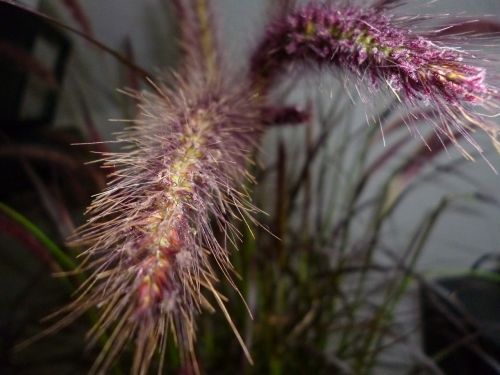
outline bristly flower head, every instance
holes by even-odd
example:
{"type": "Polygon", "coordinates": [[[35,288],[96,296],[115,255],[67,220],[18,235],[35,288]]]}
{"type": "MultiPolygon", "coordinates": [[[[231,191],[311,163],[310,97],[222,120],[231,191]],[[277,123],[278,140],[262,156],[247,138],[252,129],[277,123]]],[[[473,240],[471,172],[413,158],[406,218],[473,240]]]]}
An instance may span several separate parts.
{"type": "Polygon", "coordinates": [[[191,77],[189,81],[178,80],[175,91],[159,86],[156,94],[146,93],[139,95],[142,113],[132,126],[118,138],[132,148],[106,157],[105,165],[115,168],[107,189],[96,197],[88,211],[90,219],[78,232],[76,241],[87,246],[88,266],[93,272],[80,296],[70,307],[74,311],[70,319],[95,306],[101,311],[99,320],[90,334],[95,340],[105,331],[112,332],[93,370],[104,372],[127,342],[135,341],[135,351],[133,373],[145,373],[156,350],[164,351],[167,337],[172,332],[187,361],[193,361],[193,344],[195,332],[195,316],[202,307],[211,308],[202,291],[208,289],[218,303],[223,304],[213,286],[216,280],[209,258],[213,257],[228,279],[231,268],[225,243],[234,240],[239,232],[229,224],[228,217],[247,217],[253,209],[240,185],[244,183],[247,159],[258,131],[256,126],[259,113],[254,99],[244,87],[236,88],[214,80],[207,82],[201,77],[191,77]],[[215,239],[213,221],[219,226],[223,239],[215,239]]]}
{"type": "MultiPolygon", "coordinates": [[[[496,78],[482,66],[481,59],[461,49],[445,46],[426,37],[415,34],[399,20],[387,13],[387,9],[382,7],[366,9],[356,6],[337,6],[312,3],[277,19],[269,28],[252,59],[251,72],[258,86],[266,88],[278,79],[287,66],[300,64],[305,65],[329,66],[339,68],[376,91],[384,87],[394,94],[399,101],[412,108],[432,105],[438,113],[438,120],[434,123],[437,136],[449,137],[455,142],[457,138],[464,137],[482,154],[481,148],[470,135],[475,126],[487,132],[498,148],[498,128],[484,119],[498,109],[499,90],[492,84],[496,78]],[[488,113],[484,115],[477,113],[478,109],[488,113]]],[[[467,151],[462,148],[463,153],[468,156],[467,151]]]]}

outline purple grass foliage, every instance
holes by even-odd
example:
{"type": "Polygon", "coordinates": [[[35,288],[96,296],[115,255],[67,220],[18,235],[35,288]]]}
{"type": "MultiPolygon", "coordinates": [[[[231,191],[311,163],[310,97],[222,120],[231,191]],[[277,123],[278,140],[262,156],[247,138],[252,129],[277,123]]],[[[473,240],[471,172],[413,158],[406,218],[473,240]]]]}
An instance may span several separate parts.
{"type": "MultiPolygon", "coordinates": [[[[433,106],[439,113],[438,119],[431,121],[438,136],[452,139],[455,144],[455,133],[459,133],[481,153],[483,148],[471,137],[475,128],[480,128],[488,134],[498,149],[498,127],[487,119],[497,115],[499,100],[499,91],[496,85],[496,77],[485,68],[481,58],[458,47],[445,46],[441,43],[413,33],[410,26],[404,28],[404,22],[397,21],[383,8],[364,9],[356,6],[339,6],[311,3],[275,20],[270,26],[254,54],[251,63],[251,74],[260,90],[266,90],[282,77],[288,66],[318,67],[333,67],[353,76],[356,85],[363,83],[376,92],[384,89],[394,94],[400,102],[411,108],[433,106]]],[[[472,157],[464,148],[459,146],[466,157],[472,157]]]]}

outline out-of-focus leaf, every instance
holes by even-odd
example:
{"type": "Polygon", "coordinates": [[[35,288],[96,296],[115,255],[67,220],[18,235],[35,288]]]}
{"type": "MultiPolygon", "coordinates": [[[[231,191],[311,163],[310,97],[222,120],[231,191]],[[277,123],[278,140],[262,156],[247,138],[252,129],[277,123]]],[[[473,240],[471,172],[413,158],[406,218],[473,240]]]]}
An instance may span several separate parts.
{"type": "Polygon", "coordinates": [[[397,6],[401,1],[399,0],[379,0],[374,4],[374,8],[380,8],[378,9],[384,8],[388,8],[397,6]]]}
{"type": "Polygon", "coordinates": [[[46,211],[51,218],[61,237],[62,238],[66,238],[73,233],[75,228],[68,210],[65,205],[61,200],[55,199],[49,190],[28,163],[22,160],[22,165],[28,177],[31,181],[46,211]]]}
{"type": "MultiPolygon", "coordinates": [[[[140,89],[140,78],[137,73],[137,72],[133,70],[129,70],[127,75],[128,81],[128,83],[130,87],[133,91],[138,92],[140,89]]],[[[128,36],[125,41],[125,54],[128,59],[134,63],[135,63],[135,55],[133,45],[131,40],[128,36]]]]}
{"type": "Polygon", "coordinates": [[[9,42],[4,40],[0,40],[0,58],[9,61],[12,67],[24,73],[30,73],[42,80],[52,89],[57,88],[58,84],[52,72],[32,55],[23,49],[16,46],[9,42]]]}
{"type": "Polygon", "coordinates": [[[389,123],[383,126],[383,131],[386,136],[391,134],[395,132],[400,129],[408,129],[410,123],[414,125],[414,126],[421,122],[430,121],[438,116],[438,113],[434,110],[423,110],[409,113],[398,117],[389,123]]]}
{"type": "Polygon", "coordinates": [[[262,122],[266,125],[274,126],[287,125],[298,125],[302,124],[310,119],[310,112],[300,110],[294,107],[264,107],[261,114],[262,118],[262,122]]]}
{"type": "Polygon", "coordinates": [[[102,139],[100,134],[93,120],[91,112],[87,104],[83,95],[79,92],[78,98],[84,121],[84,124],[88,134],[89,138],[89,143],[92,143],[96,150],[95,151],[103,153],[109,153],[110,151],[106,143],[102,139]]]}
{"type": "Polygon", "coordinates": [[[394,159],[402,148],[407,145],[412,138],[410,134],[408,133],[396,142],[392,144],[376,159],[372,162],[365,172],[365,176],[368,177],[374,174],[383,166],[389,161],[394,159]]]}
{"type": "Polygon", "coordinates": [[[80,161],[65,153],[42,145],[34,144],[15,144],[11,145],[7,144],[2,144],[0,151],[0,157],[16,158],[23,157],[25,158],[53,163],[67,169],[72,170],[78,169],[81,165],[80,161]]]}
{"type": "Polygon", "coordinates": [[[435,33],[432,35],[439,36],[460,35],[477,36],[475,35],[483,36],[487,36],[498,35],[500,32],[500,23],[494,20],[484,19],[460,19],[458,20],[454,20],[453,24],[443,26],[435,33]]]}
{"type": "Polygon", "coordinates": [[[14,238],[24,245],[39,259],[44,263],[46,263],[53,271],[58,272],[62,270],[53,259],[51,255],[47,250],[48,249],[39,242],[34,236],[18,223],[5,215],[0,215],[0,231],[12,238],[14,238]]]}
{"type": "Polygon", "coordinates": [[[57,262],[61,269],[66,270],[71,270],[75,269],[76,265],[72,258],[68,255],[54,242],[36,225],[23,215],[7,205],[1,202],[0,203],[0,212],[8,218],[19,225],[19,227],[23,229],[37,240],[38,240],[43,247],[49,252],[53,259],[57,262]]]}
{"type": "Polygon", "coordinates": [[[92,28],[89,20],[79,1],[77,0],[62,0],[62,2],[67,9],[70,13],[72,17],[79,25],[82,31],[89,36],[93,36],[92,28]]]}
{"type": "Polygon", "coordinates": [[[211,6],[211,2],[206,0],[175,0],[170,2],[174,9],[179,23],[180,35],[180,45],[184,54],[187,56],[187,60],[193,63],[203,65],[200,67],[212,72],[219,67],[219,63],[220,53],[219,53],[213,26],[213,16],[211,6]]]}
{"type": "MultiPolygon", "coordinates": [[[[408,184],[420,171],[423,168],[440,155],[446,148],[449,145],[454,141],[448,137],[443,138],[434,133],[426,139],[424,143],[417,148],[412,154],[406,163],[402,168],[400,174],[408,184]]],[[[456,131],[454,135],[454,140],[457,140],[463,135],[456,131]]]]}
{"type": "Polygon", "coordinates": [[[84,165],[84,161],[78,159],[68,152],[61,151],[54,148],[38,144],[2,144],[0,151],[0,158],[11,158],[19,159],[21,158],[43,162],[52,163],[60,167],[68,169],[70,171],[75,172],[82,168],[87,173],[89,178],[94,182],[96,187],[102,188],[105,184],[105,179],[103,175],[97,172],[95,168],[84,165]]]}
{"type": "Polygon", "coordinates": [[[20,9],[30,14],[55,25],[72,33],[81,37],[89,42],[99,49],[111,55],[117,60],[129,68],[137,71],[146,82],[148,77],[152,77],[152,75],[144,69],[133,63],[120,53],[111,48],[84,32],[74,28],[52,17],[30,8],[27,6],[12,0],[0,0],[0,2],[20,9]]]}

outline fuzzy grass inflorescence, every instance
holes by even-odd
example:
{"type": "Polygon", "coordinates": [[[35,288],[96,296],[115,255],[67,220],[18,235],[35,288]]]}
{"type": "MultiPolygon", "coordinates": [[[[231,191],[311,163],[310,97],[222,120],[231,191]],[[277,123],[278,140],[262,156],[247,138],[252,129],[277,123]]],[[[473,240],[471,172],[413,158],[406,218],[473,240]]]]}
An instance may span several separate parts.
{"type": "Polygon", "coordinates": [[[195,317],[202,307],[212,309],[202,290],[211,292],[218,304],[223,302],[213,287],[217,278],[211,266],[212,257],[228,279],[231,279],[231,264],[228,257],[228,243],[237,240],[239,234],[231,219],[250,220],[253,208],[243,187],[247,177],[246,164],[256,136],[259,112],[250,91],[214,80],[207,82],[201,76],[187,80],[177,80],[175,91],[158,84],[157,92],[138,95],[141,112],[134,124],[118,137],[129,149],[123,152],[106,155],[104,165],[114,169],[107,189],[96,196],[88,211],[90,219],[77,233],[75,242],[86,246],[86,267],[92,271],[78,299],[68,308],[73,311],[68,320],[96,306],[100,311],[100,317],[89,335],[96,341],[105,331],[112,332],[93,368],[97,372],[106,370],[128,341],[135,341],[134,373],[145,373],[155,352],[159,348],[163,359],[167,337],[172,333],[187,362],[194,362],[193,349],[196,328],[195,317]]]}
{"type": "MultiPolygon", "coordinates": [[[[363,8],[358,6],[344,6],[312,3],[296,9],[277,19],[271,24],[253,56],[251,64],[251,73],[258,86],[265,89],[275,83],[289,66],[305,66],[334,67],[353,77],[356,86],[365,85],[375,94],[384,89],[394,94],[399,101],[413,110],[419,107],[432,107],[436,115],[428,117],[434,126],[437,137],[449,138],[457,145],[465,156],[472,159],[471,154],[456,141],[463,136],[481,155],[484,151],[471,135],[477,127],[489,135],[496,147],[500,148],[498,137],[498,127],[487,118],[496,116],[500,97],[495,75],[484,67],[484,59],[457,47],[448,46],[427,36],[412,32],[416,17],[408,18],[407,24],[389,13],[384,7],[363,8]]],[[[418,129],[412,129],[422,138],[418,129]]]]}

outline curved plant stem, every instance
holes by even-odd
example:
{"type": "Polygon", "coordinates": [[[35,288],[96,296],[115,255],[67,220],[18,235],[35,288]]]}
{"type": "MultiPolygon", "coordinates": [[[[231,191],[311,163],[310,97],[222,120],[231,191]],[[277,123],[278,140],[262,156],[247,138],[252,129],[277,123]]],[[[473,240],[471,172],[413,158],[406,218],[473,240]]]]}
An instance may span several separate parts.
{"type": "Polygon", "coordinates": [[[72,270],[76,267],[76,263],[54,242],[38,227],[26,217],[17,211],[0,201],[0,211],[10,219],[14,221],[25,229],[43,245],[51,254],[63,270],[72,270]]]}
{"type": "Polygon", "coordinates": [[[22,10],[43,20],[53,24],[58,27],[66,30],[82,38],[113,57],[118,61],[129,68],[138,72],[145,81],[147,78],[152,76],[149,72],[131,61],[125,56],[96,39],[90,35],[84,32],[70,26],[50,16],[19,3],[11,0],[0,0],[1,3],[16,7],[22,10]]]}

